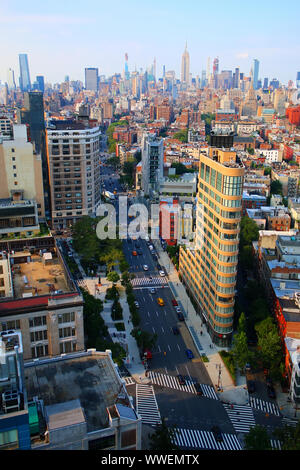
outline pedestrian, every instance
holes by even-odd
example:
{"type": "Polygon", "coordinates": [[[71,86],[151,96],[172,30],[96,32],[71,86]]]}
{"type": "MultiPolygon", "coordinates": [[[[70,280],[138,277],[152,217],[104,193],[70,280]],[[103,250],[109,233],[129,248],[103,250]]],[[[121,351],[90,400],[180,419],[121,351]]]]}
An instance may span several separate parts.
{"type": "Polygon", "coordinates": [[[132,357],[132,362],[134,362],[134,357],[132,357]]]}
{"type": "Polygon", "coordinates": [[[200,335],[204,334],[203,333],[201,329],[200,335]]]}

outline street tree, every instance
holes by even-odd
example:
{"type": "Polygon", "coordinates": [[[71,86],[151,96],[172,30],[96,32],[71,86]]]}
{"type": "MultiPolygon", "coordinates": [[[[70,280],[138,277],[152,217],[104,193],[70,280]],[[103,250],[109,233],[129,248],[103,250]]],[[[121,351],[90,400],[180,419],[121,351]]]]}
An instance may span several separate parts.
{"type": "Polygon", "coordinates": [[[107,276],[107,280],[114,283],[118,282],[120,279],[120,278],[119,274],[115,271],[110,271],[112,272],[109,272],[107,276]]]}
{"type": "Polygon", "coordinates": [[[287,426],[287,425],[281,428],[277,428],[274,432],[274,437],[281,441],[281,450],[300,450],[300,421],[298,421],[296,426],[287,426]]]}
{"type": "Polygon", "coordinates": [[[179,449],[174,443],[175,432],[173,428],[167,426],[165,418],[162,418],[162,423],[156,426],[155,431],[151,436],[149,433],[149,439],[150,443],[149,448],[150,450],[161,451],[171,451],[179,449]]]}
{"type": "Polygon", "coordinates": [[[261,358],[265,367],[269,368],[276,363],[279,365],[281,361],[281,344],[276,325],[274,323],[271,317],[268,317],[254,326],[257,333],[258,342],[258,346],[261,358]]]}
{"type": "Polygon", "coordinates": [[[245,450],[272,450],[272,449],[269,436],[265,427],[260,425],[256,425],[256,426],[250,428],[250,431],[246,434],[245,435],[245,450]]]}

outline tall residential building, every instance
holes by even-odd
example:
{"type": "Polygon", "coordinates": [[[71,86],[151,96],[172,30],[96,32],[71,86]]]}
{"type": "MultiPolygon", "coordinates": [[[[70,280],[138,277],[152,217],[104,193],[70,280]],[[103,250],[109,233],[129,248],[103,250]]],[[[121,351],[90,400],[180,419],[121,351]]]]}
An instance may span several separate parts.
{"type": "Polygon", "coordinates": [[[125,80],[128,80],[130,77],[128,65],[128,55],[129,54],[125,53],[125,61],[124,72],[124,76],[125,80]]]}
{"type": "Polygon", "coordinates": [[[10,68],[9,67],[7,74],[7,82],[8,88],[12,90],[16,89],[16,85],[15,81],[14,70],[13,70],[10,68]]]}
{"type": "Polygon", "coordinates": [[[13,125],[13,137],[8,140],[0,140],[0,199],[2,200],[0,213],[1,217],[0,230],[0,238],[6,234],[11,233],[19,234],[25,232],[26,237],[31,232],[39,231],[38,219],[43,220],[45,216],[42,163],[41,155],[35,152],[32,143],[28,141],[27,130],[25,125],[13,125]],[[5,205],[6,209],[2,211],[5,205]]]}
{"type": "Polygon", "coordinates": [[[296,86],[299,90],[300,86],[300,71],[298,71],[296,77],[296,86]]]}
{"type": "Polygon", "coordinates": [[[190,59],[189,54],[187,50],[187,44],[186,44],[184,52],[182,56],[181,69],[181,83],[185,83],[183,84],[189,85],[190,81],[190,59]]]}
{"type": "Polygon", "coordinates": [[[268,79],[269,78],[265,77],[263,83],[263,89],[267,89],[268,87],[268,79]]]}
{"type": "Polygon", "coordinates": [[[88,90],[97,91],[98,89],[98,68],[85,68],[85,89],[88,90]]]}
{"type": "Polygon", "coordinates": [[[256,91],[258,89],[258,85],[259,67],[259,61],[256,59],[254,59],[253,64],[253,87],[256,91]]]}
{"type": "Polygon", "coordinates": [[[234,297],[236,281],[239,243],[239,237],[242,203],[242,198],[244,167],[234,151],[210,147],[207,155],[200,153],[195,238],[194,248],[181,248],[179,272],[187,289],[192,296],[196,304],[196,309],[206,324],[213,342],[219,346],[229,346],[232,337],[234,309],[234,297]]]}
{"type": "Polygon", "coordinates": [[[43,93],[39,91],[33,91],[24,93],[24,108],[18,111],[18,122],[20,123],[29,125],[29,131],[30,139],[33,144],[36,153],[41,154],[43,171],[44,199],[45,197],[45,210],[46,218],[49,219],[51,215],[51,205],[49,179],[49,169],[46,146],[44,110],[43,93]]]}
{"type": "Polygon", "coordinates": [[[52,219],[54,227],[60,229],[72,226],[79,219],[84,215],[92,215],[96,213],[97,206],[100,202],[100,146],[101,132],[99,127],[88,128],[81,122],[67,120],[63,121],[59,120],[51,120],[48,125],[47,131],[48,153],[50,173],[50,180],[52,204],[52,219]]]}
{"type": "Polygon", "coordinates": [[[149,195],[150,190],[157,190],[158,184],[163,175],[163,139],[159,139],[153,134],[148,134],[144,133],[142,140],[142,188],[145,195],[149,195]]]}
{"type": "Polygon", "coordinates": [[[21,91],[30,91],[31,87],[30,77],[28,61],[28,58],[27,54],[19,54],[20,77],[19,82],[20,80],[20,85],[21,91]]]}

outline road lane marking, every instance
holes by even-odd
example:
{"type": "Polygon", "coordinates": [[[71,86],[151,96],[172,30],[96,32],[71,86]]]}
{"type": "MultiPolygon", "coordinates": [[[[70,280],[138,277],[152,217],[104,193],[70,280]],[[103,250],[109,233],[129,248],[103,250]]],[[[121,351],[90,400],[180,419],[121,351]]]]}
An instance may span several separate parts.
{"type": "Polygon", "coordinates": [[[179,344],[177,344],[178,350],[180,351],[181,350],[179,346],[179,344]]]}
{"type": "Polygon", "coordinates": [[[171,351],[171,349],[169,345],[168,346],[169,351],[171,351]]]}
{"type": "Polygon", "coordinates": [[[164,334],[164,330],[162,326],[161,329],[164,334]]]}

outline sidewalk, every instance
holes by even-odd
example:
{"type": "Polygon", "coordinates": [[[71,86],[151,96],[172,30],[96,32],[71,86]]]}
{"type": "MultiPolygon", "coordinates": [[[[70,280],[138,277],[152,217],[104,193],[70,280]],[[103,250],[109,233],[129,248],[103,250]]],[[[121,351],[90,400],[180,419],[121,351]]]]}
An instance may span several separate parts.
{"type": "Polygon", "coordinates": [[[189,330],[195,346],[200,355],[204,355],[208,358],[209,362],[203,362],[205,366],[217,393],[222,401],[227,402],[232,402],[238,404],[244,404],[249,402],[249,395],[246,386],[246,381],[245,377],[238,377],[237,384],[235,385],[222,360],[218,352],[225,348],[219,348],[213,344],[207,330],[200,317],[196,312],[184,286],[179,279],[178,274],[171,261],[168,255],[162,248],[159,239],[153,241],[158,254],[160,264],[165,267],[169,277],[169,285],[176,299],[181,306],[184,313],[186,326],[189,330]]]}
{"type": "Polygon", "coordinates": [[[121,344],[124,348],[126,350],[127,356],[124,364],[133,378],[138,383],[148,384],[149,380],[145,375],[145,368],[141,360],[138,347],[134,338],[131,334],[132,329],[134,328],[132,323],[128,304],[124,287],[120,283],[116,283],[120,293],[119,301],[123,310],[123,320],[119,321],[124,323],[125,331],[121,332],[117,331],[111,318],[111,309],[112,301],[105,301],[106,290],[111,287],[113,283],[109,281],[105,278],[101,278],[101,286],[98,285],[98,278],[86,278],[84,281],[89,293],[103,302],[103,311],[101,314],[105,323],[109,330],[112,340],[121,344]]]}

